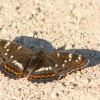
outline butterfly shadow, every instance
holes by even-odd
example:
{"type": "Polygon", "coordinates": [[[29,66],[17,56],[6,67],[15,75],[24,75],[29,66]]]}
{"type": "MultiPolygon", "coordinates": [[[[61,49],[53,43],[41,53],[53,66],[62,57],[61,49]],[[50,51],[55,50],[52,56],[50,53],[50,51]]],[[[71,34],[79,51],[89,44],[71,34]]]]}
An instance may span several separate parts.
{"type": "MultiPolygon", "coordinates": [[[[65,50],[65,47],[67,46],[64,45],[60,47],[57,49],[55,49],[51,43],[47,41],[42,39],[29,37],[25,36],[19,36],[21,37],[16,37],[13,41],[21,44],[29,48],[34,50],[38,50],[39,48],[43,48],[45,52],[52,51],[66,52],[80,54],[86,56],[89,61],[89,65],[88,63],[87,67],[94,66],[100,63],[100,51],[95,50],[83,49],[73,49],[65,50]]],[[[53,40],[55,41],[58,39],[53,40]]]]}
{"type": "Polygon", "coordinates": [[[34,51],[41,49],[39,48],[43,48],[45,52],[46,51],[54,51],[55,49],[50,42],[47,41],[43,39],[35,38],[24,36],[19,36],[21,37],[17,37],[12,41],[18,43],[29,48],[29,49],[36,50],[34,51]]]}

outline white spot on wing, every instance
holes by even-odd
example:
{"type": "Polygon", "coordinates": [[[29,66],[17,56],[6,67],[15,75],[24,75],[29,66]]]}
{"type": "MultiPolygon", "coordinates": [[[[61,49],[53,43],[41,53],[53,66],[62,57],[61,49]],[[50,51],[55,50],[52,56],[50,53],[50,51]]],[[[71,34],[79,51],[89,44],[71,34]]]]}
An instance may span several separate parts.
{"type": "Polygon", "coordinates": [[[69,54],[69,58],[72,58],[72,54],[69,54]]]}
{"type": "Polygon", "coordinates": [[[64,63],[67,63],[67,60],[64,60],[64,63]]]}
{"type": "Polygon", "coordinates": [[[49,70],[53,70],[52,69],[49,65],[48,69],[49,67],[49,70]]]}
{"type": "Polygon", "coordinates": [[[58,66],[58,64],[55,64],[55,68],[59,67],[58,66]]]}
{"type": "Polygon", "coordinates": [[[4,48],[8,48],[6,47],[10,45],[10,42],[7,42],[4,47],[4,48]]]}
{"type": "Polygon", "coordinates": [[[57,53],[57,57],[60,57],[60,53],[57,53]]]}
{"type": "Polygon", "coordinates": [[[18,62],[16,61],[18,60],[15,60],[11,62],[18,66],[22,69],[22,64],[18,62]]]}
{"type": "Polygon", "coordinates": [[[78,62],[78,60],[75,61],[78,62]]]}
{"type": "Polygon", "coordinates": [[[23,46],[19,46],[18,49],[21,49],[22,47],[23,46]]]}
{"type": "Polygon", "coordinates": [[[14,56],[10,56],[10,59],[14,58],[12,57],[14,56]]]}
{"type": "Polygon", "coordinates": [[[66,66],[64,65],[66,64],[62,64],[62,67],[66,66]]]}
{"type": "Polygon", "coordinates": [[[71,59],[68,60],[71,61],[71,59]]]}
{"type": "Polygon", "coordinates": [[[5,53],[6,56],[8,53],[5,53]]]}
{"type": "Polygon", "coordinates": [[[14,63],[17,61],[15,60],[13,61],[11,62],[14,63]]]}
{"type": "Polygon", "coordinates": [[[44,71],[44,67],[42,68],[41,68],[35,71],[39,71],[37,72],[41,71],[44,71]]]}
{"type": "Polygon", "coordinates": [[[47,68],[43,68],[47,71],[50,69],[47,68]]]}
{"type": "Polygon", "coordinates": [[[81,60],[81,55],[80,56],[79,54],[78,59],[81,60]]]}
{"type": "Polygon", "coordinates": [[[9,49],[6,49],[6,51],[9,51],[9,49]]]}
{"type": "Polygon", "coordinates": [[[37,72],[38,72],[38,70],[34,71],[37,72]]]}

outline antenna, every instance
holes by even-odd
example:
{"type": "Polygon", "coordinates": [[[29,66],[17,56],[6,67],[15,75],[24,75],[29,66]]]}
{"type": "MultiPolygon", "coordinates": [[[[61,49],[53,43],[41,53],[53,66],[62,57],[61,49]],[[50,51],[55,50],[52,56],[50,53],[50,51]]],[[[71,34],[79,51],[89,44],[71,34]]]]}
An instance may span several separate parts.
{"type": "Polygon", "coordinates": [[[49,43],[52,43],[58,39],[64,36],[61,36],[57,38],[51,42],[49,43]]]}
{"type": "MultiPolygon", "coordinates": [[[[37,31],[32,32],[34,33],[33,38],[37,38],[36,39],[38,42],[40,48],[41,48],[41,44],[38,37],[38,33],[39,34],[45,33],[41,31],[37,32],[37,31]]],[[[63,37],[63,36],[64,35],[60,36],[55,39],[51,42],[48,42],[51,44],[59,39],[63,37]]],[[[66,45],[64,45],[62,46],[57,48],[56,50],[64,49],[66,45]]]]}

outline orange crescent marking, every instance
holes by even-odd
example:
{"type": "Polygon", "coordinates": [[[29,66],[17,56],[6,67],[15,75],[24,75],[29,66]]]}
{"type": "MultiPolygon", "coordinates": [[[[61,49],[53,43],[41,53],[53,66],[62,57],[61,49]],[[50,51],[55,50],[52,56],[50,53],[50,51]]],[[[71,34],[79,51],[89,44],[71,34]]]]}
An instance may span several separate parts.
{"type": "Polygon", "coordinates": [[[43,75],[42,78],[46,78],[46,75],[43,75]]]}
{"type": "Polygon", "coordinates": [[[35,76],[36,79],[39,79],[41,77],[39,76],[35,76]]]}
{"type": "Polygon", "coordinates": [[[19,77],[20,77],[24,74],[21,72],[16,72],[10,68],[6,65],[3,66],[3,67],[8,70],[8,71],[13,73],[19,77]]]}
{"type": "Polygon", "coordinates": [[[81,64],[82,60],[79,61],[75,63],[74,64],[74,65],[78,65],[81,64]]]}
{"type": "Polygon", "coordinates": [[[49,75],[45,75],[39,76],[41,75],[33,76],[35,75],[30,75],[29,78],[30,81],[34,79],[41,79],[39,78],[45,79],[47,77],[48,78],[55,77],[57,75],[55,74],[47,74],[49,75]]]}
{"type": "Polygon", "coordinates": [[[29,80],[31,80],[35,78],[35,76],[31,75],[29,76],[29,80]]]}
{"type": "Polygon", "coordinates": [[[55,74],[50,75],[53,77],[54,77],[57,75],[55,74]]]}
{"type": "Polygon", "coordinates": [[[51,76],[52,75],[47,75],[47,78],[50,78],[51,76]]]}

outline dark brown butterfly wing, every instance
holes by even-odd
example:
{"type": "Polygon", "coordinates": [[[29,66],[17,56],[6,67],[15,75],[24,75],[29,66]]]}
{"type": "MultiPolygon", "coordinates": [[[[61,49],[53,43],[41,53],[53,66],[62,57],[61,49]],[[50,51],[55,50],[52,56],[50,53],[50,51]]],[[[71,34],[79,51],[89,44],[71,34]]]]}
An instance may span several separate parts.
{"type": "Polygon", "coordinates": [[[86,57],[80,55],[67,53],[53,52],[49,53],[51,52],[47,53],[45,53],[39,64],[37,66],[34,72],[30,75],[29,80],[36,81],[34,80],[41,81],[45,81],[54,79],[60,77],[58,76],[63,76],[74,71],[84,68],[88,63],[88,61],[86,57]]]}
{"type": "Polygon", "coordinates": [[[12,77],[16,77],[14,78],[18,77],[22,77],[23,76],[23,72],[25,69],[25,67],[27,67],[32,55],[34,54],[34,51],[32,51],[29,49],[19,44],[5,40],[0,40],[0,62],[2,66],[0,66],[0,69],[7,75],[11,76],[12,77]]]}

